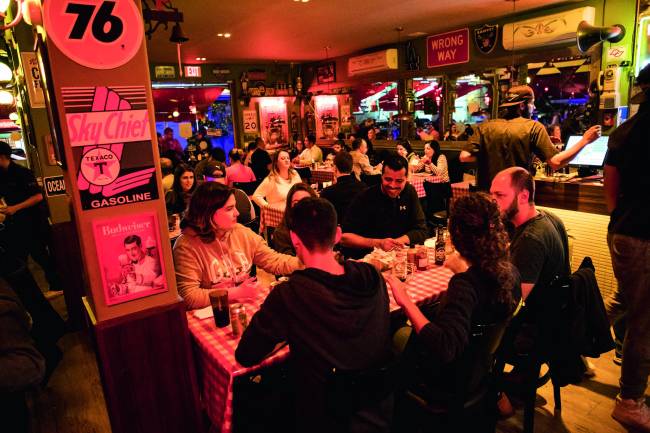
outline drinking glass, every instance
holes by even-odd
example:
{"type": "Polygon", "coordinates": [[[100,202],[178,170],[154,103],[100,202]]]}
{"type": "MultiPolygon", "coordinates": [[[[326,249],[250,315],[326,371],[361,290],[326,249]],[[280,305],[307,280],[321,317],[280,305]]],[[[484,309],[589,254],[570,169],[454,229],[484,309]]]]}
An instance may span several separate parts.
{"type": "Polygon", "coordinates": [[[228,290],[218,289],[213,291],[209,295],[210,301],[213,311],[214,318],[216,326],[220,328],[227,327],[230,323],[230,313],[228,299],[228,290]]]}

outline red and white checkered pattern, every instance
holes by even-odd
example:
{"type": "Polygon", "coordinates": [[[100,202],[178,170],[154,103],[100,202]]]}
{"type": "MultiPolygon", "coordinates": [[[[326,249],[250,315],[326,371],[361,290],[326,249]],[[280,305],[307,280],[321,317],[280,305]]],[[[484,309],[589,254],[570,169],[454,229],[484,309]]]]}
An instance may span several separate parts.
{"type": "Polygon", "coordinates": [[[262,233],[266,227],[278,227],[282,220],[284,215],[285,207],[283,206],[276,206],[268,205],[260,208],[260,233],[262,233]]]}
{"type": "MultiPolygon", "coordinates": [[[[228,433],[232,432],[233,390],[233,382],[235,377],[245,375],[266,366],[278,363],[287,358],[289,351],[287,346],[257,366],[247,368],[243,367],[236,362],[234,355],[239,339],[232,336],[230,327],[222,328],[217,328],[212,317],[202,320],[197,319],[192,312],[187,312],[189,330],[198,349],[194,351],[197,355],[199,382],[202,386],[201,395],[203,407],[214,426],[220,427],[220,433],[228,433]]],[[[433,300],[446,290],[452,273],[449,269],[433,265],[427,271],[417,272],[410,277],[407,284],[409,296],[418,303],[424,303],[433,300]]],[[[259,308],[268,293],[268,288],[261,291],[255,300],[245,305],[250,319],[259,308]]],[[[390,293],[390,311],[399,309],[390,293]]]]}
{"type": "Polygon", "coordinates": [[[418,197],[422,198],[426,197],[424,186],[424,182],[440,183],[444,181],[440,176],[436,176],[425,174],[412,174],[409,181],[413,186],[416,190],[418,197]]]}
{"type": "Polygon", "coordinates": [[[474,185],[473,183],[468,181],[464,181],[464,182],[453,183],[451,186],[452,192],[452,198],[455,199],[460,197],[467,196],[470,194],[469,187],[470,185],[474,185]]]}
{"type": "Polygon", "coordinates": [[[330,182],[334,180],[334,173],[333,169],[327,168],[320,168],[318,169],[311,169],[311,183],[317,183],[330,182]]]}

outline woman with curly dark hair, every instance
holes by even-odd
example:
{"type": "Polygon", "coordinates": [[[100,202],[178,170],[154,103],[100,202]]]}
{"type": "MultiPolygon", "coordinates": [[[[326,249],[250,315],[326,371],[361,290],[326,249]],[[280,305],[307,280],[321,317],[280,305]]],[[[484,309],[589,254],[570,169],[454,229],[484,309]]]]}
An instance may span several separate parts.
{"type": "Polygon", "coordinates": [[[515,310],[521,296],[520,283],[518,273],[509,258],[508,237],[500,217],[498,205],[484,192],[456,199],[451,209],[449,224],[451,241],[456,251],[446,258],[445,266],[455,272],[434,316],[428,319],[410,299],[403,283],[391,276],[386,277],[397,303],[402,307],[413,326],[420,344],[436,366],[451,363],[462,355],[468,345],[472,325],[499,323],[511,316],[515,310]]]}

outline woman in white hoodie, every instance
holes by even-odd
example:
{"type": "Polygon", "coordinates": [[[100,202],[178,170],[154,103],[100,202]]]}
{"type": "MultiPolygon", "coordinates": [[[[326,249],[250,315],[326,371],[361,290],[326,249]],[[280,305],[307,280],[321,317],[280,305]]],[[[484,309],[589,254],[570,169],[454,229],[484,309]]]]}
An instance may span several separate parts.
{"type": "Polygon", "coordinates": [[[190,202],[187,213],[181,225],[182,233],[175,243],[173,251],[178,290],[185,302],[188,309],[202,308],[210,305],[209,294],[212,289],[225,288],[229,290],[229,297],[234,299],[254,296],[255,285],[249,278],[251,267],[255,265],[270,273],[278,275],[286,275],[303,266],[296,257],[280,254],[268,247],[264,239],[249,229],[237,223],[237,213],[233,190],[222,184],[214,182],[205,182],[196,189],[190,202]]]}

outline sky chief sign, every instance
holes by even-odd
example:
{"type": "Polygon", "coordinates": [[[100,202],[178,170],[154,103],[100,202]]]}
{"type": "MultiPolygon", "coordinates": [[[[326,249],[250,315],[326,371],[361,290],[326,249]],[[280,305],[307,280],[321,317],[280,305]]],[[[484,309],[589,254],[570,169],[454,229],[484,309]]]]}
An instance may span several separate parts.
{"type": "Polygon", "coordinates": [[[435,35],[427,37],[427,67],[432,68],[456,64],[465,63],[469,61],[469,28],[462,29],[435,35]]]}

